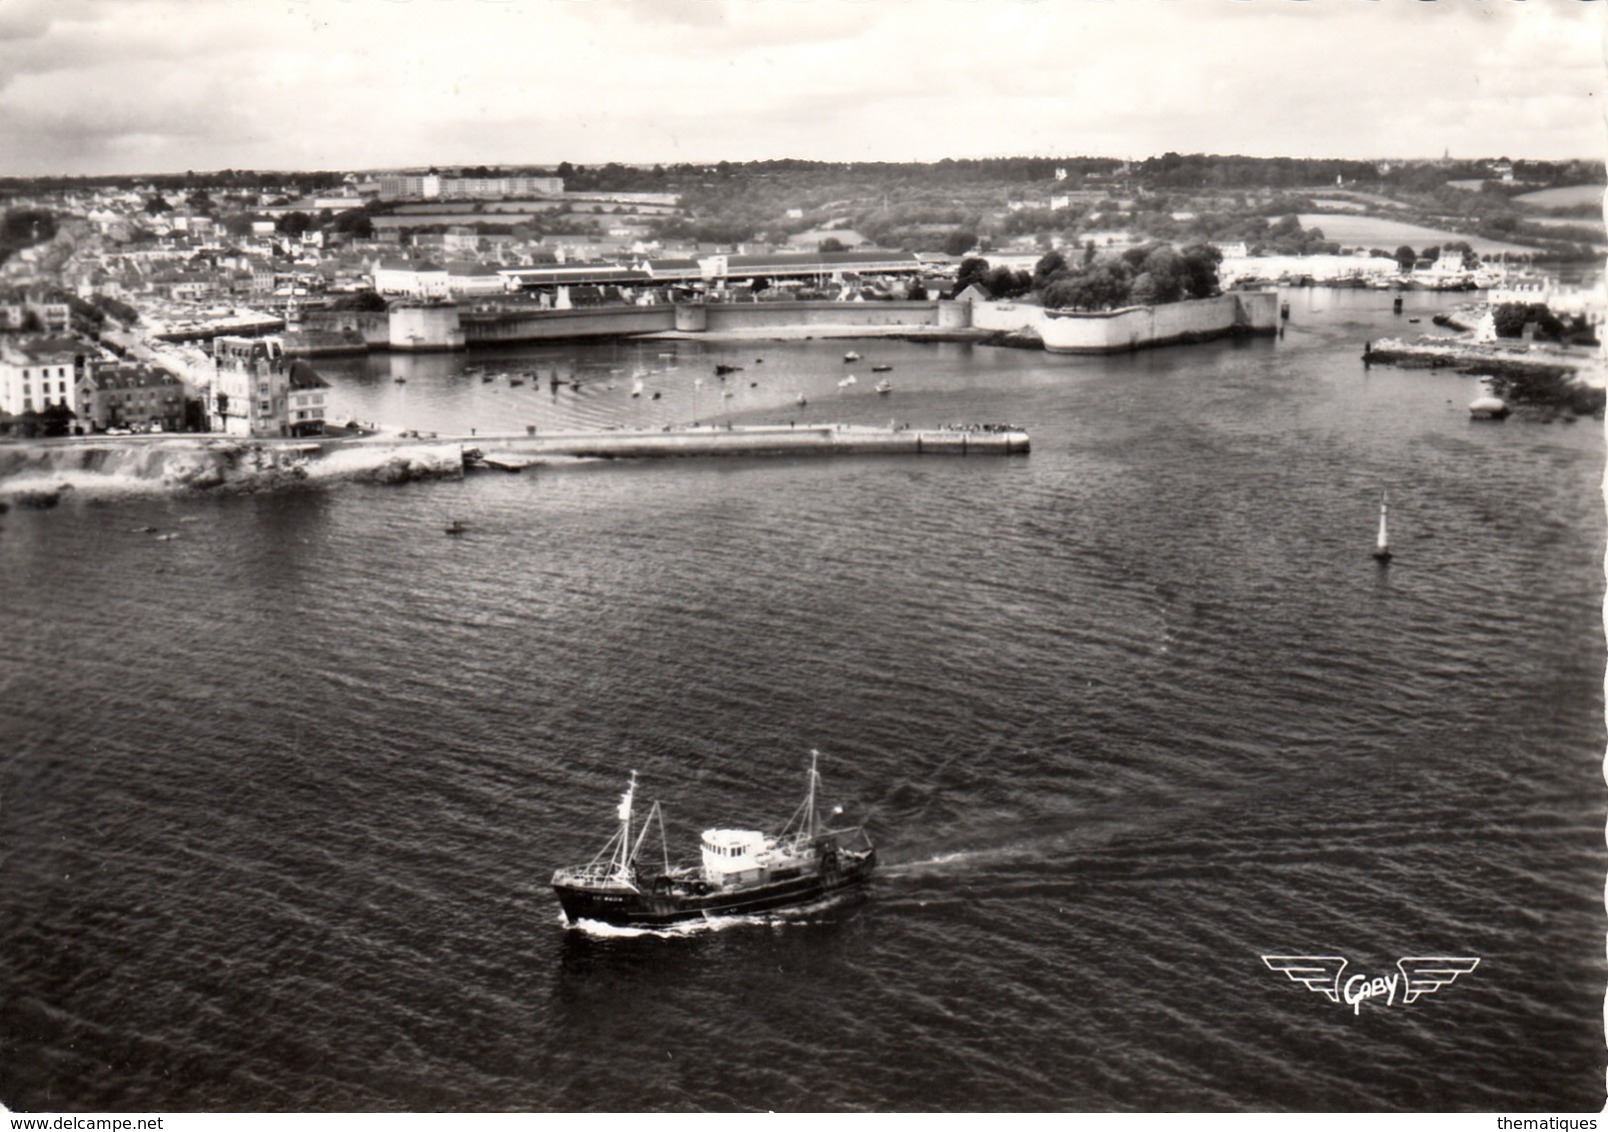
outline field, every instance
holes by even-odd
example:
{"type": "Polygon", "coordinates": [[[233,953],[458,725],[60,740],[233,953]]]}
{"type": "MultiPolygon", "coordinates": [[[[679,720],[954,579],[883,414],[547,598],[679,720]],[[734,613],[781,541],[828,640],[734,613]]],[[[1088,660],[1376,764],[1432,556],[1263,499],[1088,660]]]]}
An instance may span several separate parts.
{"type": "Polygon", "coordinates": [[[1536,250],[1522,245],[1492,240],[1475,235],[1459,233],[1376,217],[1326,213],[1300,214],[1299,221],[1304,228],[1319,227],[1327,239],[1346,247],[1380,248],[1392,252],[1399,246],[1406,245],[1418,250],[1455,241],[1465,241],[1481,256],[1505,252],[1523,254],[1536,250]]]}
{"type": "Polygon", "coordinates": [[[1550,217],[1536,217],[1527,219],[1525,223],[1547,228],[1570,227],[1588,228],[1598,232],[1598,239],[1603,239],[1604,222],[1601,217],[1582,217],[1572,218],[1550,217]]]}
{"type": "Polygon", "coordinates": [[[1604,194],[1604,187],[1600,185],[1583,185],[1549,189],[1519,195],[1513,199],[1522,204],[1543,208],[1558,208],[1600,203],[1604,194]]]}

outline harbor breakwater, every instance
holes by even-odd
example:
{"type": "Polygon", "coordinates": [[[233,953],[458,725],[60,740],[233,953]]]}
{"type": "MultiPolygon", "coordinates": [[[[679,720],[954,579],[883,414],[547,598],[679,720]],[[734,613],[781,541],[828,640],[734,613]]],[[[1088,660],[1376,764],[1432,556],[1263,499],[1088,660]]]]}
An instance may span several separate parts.
{"type": "Polygon", "coordinates": [[[1030,452],[1029,435],[1010,426],[926,429],[834,425],[703,427],[654,431],[601,430],[464,437],[261,440],[219,437],[130,438],[16,443],[0,446],[0,501],[51,507],[69,490],[100,495],[144,491],[258,491],[341,482],[396,483],[463,476],[466,466],[517,466],[551,460],[735,456],[848,455],[1016,455],[1030,452]]]}
{"type": "Polygon", "coordinates": [[[1008,425],[982,425],[970,428],[894,428],[832,424],[813,424],[797,426],[706,426],[653,432],[614,430],[579,432],[534,433],[500,438],[477,438],[475,445],[484,452],[506,452],[530,457],[619,458],[821,455],[1022,455],[1031,451],[1028,433],[1008,425]]]}

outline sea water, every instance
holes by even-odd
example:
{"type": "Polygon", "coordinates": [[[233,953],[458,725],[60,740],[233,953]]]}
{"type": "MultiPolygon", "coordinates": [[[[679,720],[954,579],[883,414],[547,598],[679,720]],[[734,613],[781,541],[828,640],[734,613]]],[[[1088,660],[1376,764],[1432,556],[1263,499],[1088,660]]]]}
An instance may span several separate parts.
{"type": "Polygon", "coordinates": [[[352,418],[441,432],[704,422],[1015,423],[1032,432],[1031,456],[729,459],[585,464],[427,484],[68,502],[0,517],[0,956],[0,1100],[14,1109],[872,1109],[1581,1109],[1601,1106],[1604,447],[1600,423],[1471,423],[1472,378],[1361,365],[1363,342],[1406,329],[1379,292],[1298,291],[1284,337],[1088,359],[970,345],[853,341],[618,344],[324,363],[336,405],[352,418]],[[866,902],[668,937],[591,934],[563,927],[549,876],[600,849],[631,771],[663,807],[672,857],[692,852],[701,828],[776,826],[802,798],[811,749],[819,749],[827,803],[868,821],[883,863],[866,902]],[[1396,975],[1401,957],[1477,957],[1479,966],[1416,1000],[1333,1001],[1269,967],[1262,956],[1342,956],[1346,978],[1396,975]],[[1394,562],[1371,560],[1381,492],[1389,491],[1394,562]],[[864,381],[872,364],[892,364],[886,397],[864,381]]]}

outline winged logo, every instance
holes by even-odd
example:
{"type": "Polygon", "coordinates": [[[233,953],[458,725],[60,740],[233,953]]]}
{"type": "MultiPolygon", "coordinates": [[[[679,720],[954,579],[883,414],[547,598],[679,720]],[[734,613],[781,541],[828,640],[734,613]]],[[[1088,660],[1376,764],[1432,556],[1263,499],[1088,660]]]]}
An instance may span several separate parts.
{"type": "Polygon", "coordinates": [[[1337,1003],[1343,1003],[1359,1013],[1362,1002],[1372,1000],[1388,1005],[1395,1003],[1398,987],[1402,992],[1402,1004],[1409,1004],[1450,984],[1459,976],[1473,971],[1480,963],[1479,958],[1446,956],[1404,957],[1396,962],[1400,975],[1370,978],[1364,974],[1355,974],[1341,982],[1349,960],[1340,956],[1262,955],[1262,961],[1271,970],[1276,971],[1337,1003]]]}
{"type": "Polygon", "coordinates": [[[1347,964],[1347,959],[1337,956],[1287,956],[1263,955],[1262,959],[1269,969],[1285,973],[1290,980],[1302,983],[1310,990],[1321,993],[1337,1004],[1340,1000],[1340,977],[1347,964]]]}
{"type": "Polygon", "coordinates": [[[1423,995],[1430,994],[1451,983],[1460,975],[1473,971],[1481,960],[1473,957],[1405,957],[1398,960],[1397,965],[1404,978],[1404,1003],[1410,1004],[1423,995]]]}

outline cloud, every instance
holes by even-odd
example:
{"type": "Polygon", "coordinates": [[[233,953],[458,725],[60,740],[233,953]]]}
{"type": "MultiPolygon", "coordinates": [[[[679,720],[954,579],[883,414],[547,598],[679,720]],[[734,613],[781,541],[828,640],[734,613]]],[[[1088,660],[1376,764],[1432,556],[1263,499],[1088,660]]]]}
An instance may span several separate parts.
{"type": "Polygon", "coordinates": [[[378,0],[0,0],[0,172],[223,167],[355,167],[456,162],[659,161],[796,157],[918,159],[1009,153],[1144,155],[1161,150],[1383,156],[1436,155],[1445,146],[1470,155],[1557,157],[1602,153],[1602,4],[1544,0],[1424,4],[1414,0],[1259,0],[1188,4],[1162,0],[378,0]]]}

